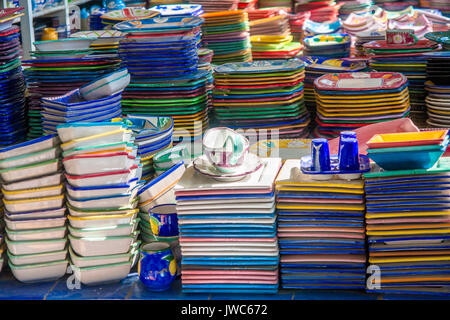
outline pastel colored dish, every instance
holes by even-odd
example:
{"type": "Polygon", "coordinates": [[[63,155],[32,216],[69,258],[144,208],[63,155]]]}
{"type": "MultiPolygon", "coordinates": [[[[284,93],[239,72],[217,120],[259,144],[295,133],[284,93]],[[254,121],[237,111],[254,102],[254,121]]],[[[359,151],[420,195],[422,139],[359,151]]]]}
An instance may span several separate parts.
{"type": "Polygon", "coordinates": [[[57,228],[65,226],[65,221],[66,223],[67,218],[63,216],[63,217],[40,218],[36,219],[22,220],[10,220],[5,217],[5,221],[7,228],[13,231],[34,230],[38,229],[51,228],[57,228]]]}
{"type": "Polygon", "coordinates": [[[140,188],[140,183],[138,186],[137,181],[139,179],[134,179],[133,181],[127,184],[113,185],[109,186],[79,187],[74,187],[66,183],[66,189],[70,197],[75,200],[96,197],[105,197],[123,194],[130,194],[136,188],[140,188]]]}
{"type": "Polygon", "coordinates": [[[60,185],[49,187],[40,188],[32,189],[27,189],[19,191],[9,191],[2,189],[3,196],[7,200],[19,200],[35,198],[39,198],[55,196],[61,195],[63,190],[63,186],[61,183],[60,185]]]}
{"type": "Polygon", "coordinates": [[[78,217],[70,215],[68,217],[70,225],[74,228],[82,229],[89,228],[94,228],[107,227],[119,225],[126,225],[130,224],[136,216],[138,210],[129,210],[122,214],[101,215],[93,216],[86,216],[78,217]]]}
{"type": "Polygon", "coordinates": [[[100,123],[70,123],[58,125],[57,128],[58,135],[63,143],[66,143],[70,141],[88,137],[109,132],[113,132],[119,129],[122,129],[123,125],[121,122],[108,122],[100,123]]]}
{"type": "Polygon", "coordinates": [[[13,200],[9,200],[3,199],[3,202],[8,212],[15,213],[26,212],[31,211],[51,209],[59,208],[63,207],[64,195],[58,195],[60,196],[55,196],[39,198],[31,199],[13,200]]]}
{"type": "Polygon", "coordinates": [[[85,85],[80,88],[80,94],[87,100],[94,100],[103,98],[108,97],[117,93],[125,89],[130,82],[130,76],[127,69],[122,69],[109,75],[103,77],[85,85]]]}
{"type": "Polygon", "coordinates": [[[125,184],[132,180],[136,178],[140,179],[142,172],[142,165],[135,165],[125,170],[108,172],[96,174],[82,175],[78,176],[65,174],[65,176],[70,185],[76,187],[106,186],[113,185],[125,184]]]}
{"type": "Polygon", "coordinates": [[[371,149],[367,149],[368,157],[374,161],[382,168],[386,170],[428,169],[434,166],[439,160],[446,150],[448,143],[448,139],[444,145],[431,145],[432,149],[428,150],[425,149],[426,146],[410,147],[387,148],[371,149]]]}
{"type": "Polygon", "coordinates": [[[7,228],[6,229],[7,234],[9,239],[13,241],[21,241],[42,240],[61,239],[65,237],[66,233],[66,226],[61,226],[63,227],[52,228],[36,229],[26,230],[14,231],[7,228]]]}
{"type": "Polygon", "coordinates": [[[64,250],[67,242],[67,238],[60,239],[44,240],[22,241],[12,241],[6,237],[5,239],[9,250],[12,254],[17,255],[23,255],[32,254],[45,253],[64,250]]]}
{"type": "Polygon", "coordinates": [[[35,139],[31,140],[18,144],[17,144],[0,149],[0,161],[8,158],[15,157],[31,153],[36,152],[42,151],[56,146],[59,142],[57,135],[48,135],[35,139]]]}
{"type": "Polygon", "coordinates": [[[51,262],[17,266],[10,261],[8,262],[9,266],[15,278],[20,281],[26,283],[50,281],[58,279],[65,275],[67,270],[68,260],[61,260],[59,261],[51,262]]]}
{"type": "Polygon", "coordinates": [[[57,172],[60,168],[60,164],[59,159],[52,160],[23,166],[4,169],[0,170],[0,175],[3,180],[7,183],[16,182],[16,181],[25,180],[47,175],[57,172]]]}
{"type": "Polygon", "coordinates": [[[63,163],[66,172],[71,175],[84,175],[104,172],[119,171],[127,169],[134,165],[136,161],[136,157],[131,156],[126,152],[119,152],[117,153],[108,153],[97,155],[77,155],[64,158],[63,163]]]}
{"type": "Polygon", "coordinates": [[[84,228],[82,229],[74,228],[70,226],[68,227],[70,234],[76,237],[99,237],[120,236],[124,236],[132,234],[135,231],[140,219],[136,219],[132,220],[130,224],[113,225],[111,226],[92,228],[84,228]]]}
{"type": "Polygon", "coordinates": [[[59,149],[55,148],[51,148],[44,150],[30,153],[1,160],[0,161],[0,169],[12,168],[15,167],[28,165],[51,160],[57,158],[59,155],[59,149]]]}
{"type": "Polygon", "coordinates": [[[42,211],[42,210],[26,212],[16,213],[11,213],[7,211],[3,212],[5,213],[5,219],[8,219],[12,221],[21,220],[43,219],[50,218],[59,218],[64,216],[66,211],[66,208],[62,207],[64,208],[51,209],[42,211]]]}
{"type": "Polygon", "coordinates": [[[370,149],[381,148],[388,148],[401,147],[412,146],[433,145],[437,145],[442,143],[446,138],[448,134],[448,130],[439,130],[437,131],[430,131],[416,132],[402,133],[382,134],[378,134],[372,137],[367,143],[370,149]]]}
{"type": "Polygon", "coordinates": [[[106,265],[130,261],[136,252],[138,247],[139,247],[140,241],[135,242],[137,243],[132,244],[131,249],[127,253],[110,255],[97,256],[83,257],[76,254],[70,246],[69,248],[69,252],[72,263],[77,267],[81,268],[106,265]]]}
{"type": "Polygon", "coordinates": [[[83,284],[86,285],[95,285],[111,283],[117,282],[127,277],[129,273],[133,263],[133,259],[131,257],[130,260],[126,262],[121,262],[103,265],[94,266],[86,267],[78,267],[74,265],[71,266],[74,272],[75,278],[83,284]]]}
{"type": "Polygon", "coordinates": [[[7,255],[9,259],[13,264],[17,266],[33,264],[53,262],[56,261],[65,260],[67,256],[67,249],[58,251],[41,253],[32,254],[16,255],[11,254],[8,250],[7,255]]]}
{"type": "Polygon", "coordinates": [[[75,139],[65,143],[60,146],[65,151],[73,148],[93,146],[111,143],[120,142],[129,142],[131,138],[132,131],[121,128],[116,130],[87,136],[80,138],[75,139]]]}
{"type": "Polygon", "coordinates": [[[130,249],[137,236],[138,232],[134,232],[136,233],[130,236],[110,237],[95,237],[83,238],[75,237],[69,234],[69,240],[74,253],[83,257],[108,255],[128,253],[130,249]]]}

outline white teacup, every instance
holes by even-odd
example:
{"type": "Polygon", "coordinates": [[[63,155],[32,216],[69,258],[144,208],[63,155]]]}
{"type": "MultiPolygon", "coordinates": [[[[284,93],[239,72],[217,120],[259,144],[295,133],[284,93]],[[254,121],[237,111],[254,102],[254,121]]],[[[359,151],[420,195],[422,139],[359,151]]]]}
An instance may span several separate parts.
{"type": "Polygon", "coordinates": [[[243,135],[239,134],[233,130],[225,127],[218,127],[206,131],[203,140],[203,152],[218,171],[225,173],[233,173],[243,162],[248,153],[249,147],[249,142],[243,135]]]}

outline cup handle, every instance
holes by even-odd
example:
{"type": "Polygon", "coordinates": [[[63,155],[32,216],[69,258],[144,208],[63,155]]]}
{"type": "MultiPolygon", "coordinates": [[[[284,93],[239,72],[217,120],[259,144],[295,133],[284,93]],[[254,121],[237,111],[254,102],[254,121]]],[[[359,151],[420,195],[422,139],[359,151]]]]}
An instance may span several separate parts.
{"type": "Polygon", "coordinates": [[[239,135],[235,134],[231,135],[229,135],[225,141],[224,146],[225,147],[228,141],[231,141],[233,145],[233,153],[230,158],[229,161],[229,165],[230,165],[234,166],[238,161],[242,154],[244,146],[242,140],[239,135]]]}

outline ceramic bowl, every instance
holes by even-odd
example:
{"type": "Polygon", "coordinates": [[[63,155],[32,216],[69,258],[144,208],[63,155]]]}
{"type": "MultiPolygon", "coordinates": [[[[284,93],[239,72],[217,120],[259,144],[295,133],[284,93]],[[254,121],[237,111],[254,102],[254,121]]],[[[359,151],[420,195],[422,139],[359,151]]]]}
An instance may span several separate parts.
{"type": "Polygon", "coordinates": [[[65,226],[61,227],[55,228],[35,229],[29,230],[14,231],[7,228],[4,230],[8,233],[8,238],[14,241],[22,241],[41,240],[60,239],[65,237],[66,231],[66,227],[65,226]]]}
{"type": "Polygon", "coordinates": [[[30,179],[55,173],[60,169],[60,163],[59,159],[55,159],[39,163],[19,167],[4,169],[0,170],[0,175],[3,180],[7,183],[30,179]]]}
{"type": "Polygon", "coordinates": [[[8,212],[12,213],[16,213],[33,211],[51,209],[62,208],[64,200],[64,195],[59,195],[61,196],[56,196],[40,198],[19,200],[9,200],[3,199],[3,202],[8,212]]]}
{"type": "Polygon", "coordinates": [[[70,197],[75,200],[88,198],[93,197],[106,197],[120,195],[124,194],[128,194],[132,197],[132,191],[137,192],[137,188],[141,185],[137,183],[137,179],[134,179],[127,184],[113,185],[109,186],[89,187],[73,187],[66,183],[66,189],[70,197]]]}
{"type": "Polygon", "coordinates": [[[151,200],[140,204],[139,205],[140,210],[144,212],[149,212],[149,210],[155,206],[173,203],[175,202],[175,196],[174,189],[172,188],[154,199],[151,200]]]}
{"type": "Polygon", "coordinates": [[[122,122],[106,122],[104,123],[70,123],[58,125],[57,128],[58,135],[63,143],[66,143],[70,141],[106,133],[109,132],[114,132],[119,129],[123,129],[123,125],[122,122]]]}
{"type": "Polygon", "coordinates": [[[3,184],[3,189],[7,191],[18,191],[22,190],[42,188],[46,187],[57,186],[61,184],[62,180],[62,174],[61,172],[52,174],[46,176],[30,179],[25,181],[21,181],[8,184],[3,184]]]}
{"type": "Polygon", "coordinates": [[[72,265],[72,269],[74,272],[75,278],[83,284],[86,285],[95,285],[111,283],[117,282],[127,277],[130,271],[132,264],[132,258],[129,261],[88,267],[77,267],[76,265],[72,265]]]}
{"type": "Polygon", "coordinates": [[[130,78],[127,68],[125,68],[102,77],[94,81],[80,87],[80,95],[87,100],[92,100],[110,96],[115,93],[121,91],[129,84],[130,78]]]}
{"type": "Polygon", "coordinates": [[[65,216],[66,208],[62,207],[64,208],[53,209],[42,211],[36,211],[17,213],[11,213],[7,211],[5,211],[5,219],[8,219],[12,221],[21,220],[43,219],[50,218],[57,218],[65,216]]]}
{"type": "Polygon", "coordinates": [[[65,39],[55,40],[42,41],[34,42],[34,46],[36,47],[36,50],[45,52],[50,51],[56,51],[79,50],[86,50],[90,48],[91,43],[96,40],[95,36],[90,38],[69,38],[65,39]]]}
{"type": "Polygon", "coordinates": [[[69,236],[71,247],[76,254],[84,257],[89,256],[99,256],[119,254],[123,254],[129,252],[130,248],[135,240],[134,236],[103,237],[80,238],[69,235],[69,236]]]}
{"type": "Polygon", "coordinates": [[[176,184],[182,176],[185,171],[185,167],[183,162],[179,162],[179,163],[156,178],[150,181],[143,186],[138,192],[140,205],[145,205],[149,202],[154,200],[163,194],[176,185],[176,184]]]}
{"type": "Polygon", "coordinates": [[[62,154],[63,158],[83,154],[88,154],[92,155],[116,152],[127,152],[131,155],[135,156],[137,153],[137,146],[134,145],[134,141],[132,139],[131,142],[122,142],[103,145],[99,146],[95,146],[78,148],[74,148],[66,151],[62,154]]]}
{"type": "Polygon", "coordinates": [[[0,161],[0,169],[4,169],[9,168],[24,166],[33,164],[43,162],[54,159],[58,157],[60,152],[58,148],[51,148],[45,150],[31,153],[14,157],[11,157],[0,161]]]}
{"type": "Polygon", "coordinates": [[[77,255],[69,245],[69,251],[70,257],[72,264],[79,268],[88,267],[98,266],[117,263],[126,262],[130,261],[134,256],[138,250],[140,244],[140,240],[131,245],[130,249],[127,253],[110,255],[96,256],[84,257],[77,255]]]}
{"type": "Polygon", "coordinates": [[[71,175],[82,175],[98,173],[102,172],[121,171],[131,167],[135,162],[136,158],[131,156],[125,152],[120,152],[116,153],[110,153],[95,155],[80,155],[68,157],[62,160],[66,172],[71,175]]]}
{"type": "Polygon", "coordinates": [[[114,131],[109,131],[104,133],[87,136],[78,139],[72,140],[61,145],[61,148],[65,151],[75,148],[82,147],[96,146],[101,145],[119,142],[129,142],[131,138],[132,132],[131,130],[122,129],[122,128],[114,131]]]}
{"type": "Polygon", "coordinates": [[[62,217],[50,218],[40,219],[18,220],[10,220],[6,217],[4,217],[7,228],[14,231],[27,230],[31,230],[47,228],[56,228],[64,226],[67,218],[64,216],[62,217]]]}
{"type": "Polygon", "coordinates": [[[249,141],[243,136],[228,128],[223,127],[220,127],[207,130],[203,138],[203,151],[211,162],[217,169],[226,173],[232,173],[235,167],[240,166],[243,162],[248,153],[249,145],[249,141]]]}
{"type": "Polygon", "coordinates": [[[123,214],[90,216],[77,217],[70,215],[68,217],[70,225],[73,228],[83,229],[88,228],[97,228],[114,226],[119,225],[126,225],[130,224],[135,219],[137,214],[137,210],[130,210],[123,214]]]}
{"type": "Polygon", "coordinates": [[[48,135],[42,137],[24,142],[0,149],[0,160],[19,156],[32,153],[41,151],[55,147],[59,143],[59,139],[57,135],[48,135]]]}
{"type": "Polygon", "coordinates": [[[8,251],[7,254],[9,259],[14,265],[19,266],[32,264],[45,263],[63,260],[65,260],[67,256],[67,249],[58,251],[34,254],[18,255],[14,255],[8,251]]]}
{"type": "Polygon", "coordinates": [[[129,214],[130,213],[137,214],[138,210],[139,209],[135,209],[111,210],[86,209],[83,209],[83,210],[75,208],[69,204],[67,204],[67,206],[69,210],[70,215],[74,217],[83,217],[98,216],[119,215],[129,214]]]}
{"type": "Polygon", "coordinates": [[[43,253],[58,251],[64,250],[67,242],[67,238],[60,239],[44,240],[20,241],[13,241],[7,238],[5,238],[9,251],[14,255],[23,255],[43,253]]]}
{"type": "Polygon", "coordinates": [[[142,170],[142,166],[133,166],[126,170],[109,172],[96,174],[84,175],[71,175],[65,174],[66,179],[71,186],[78,187],[107,186],[114,185],[125,184],[132,180],[136,178],[140,179],[142,170]]]}
{"type": "Polygon", "coordinates": [[[86,228],[82,229],[74,228],[69,225],[69,231],[71,235],[82,238],[85,237],[103,237],[120,236],[124,236],[129,235],[135,231],[137,226],[139,222],[139,219],[135,219],[129,224],[118,225],[112,226],[93,228],[86,228]]]}
{"type": "Polygon", "coordinates": [[[28,199],[48,197],[57,196],[62,194],[63,190],[63,184],[57,186],[40,188],[34,189],[30,189],[18,191],[12,191],[2,190],[3,195],[5,200],[17,200],[28,199]]]}
{"type": "Polygon", "coordinates": [[[16,279],[22,282],[28,283],[37,282],[52,281],[60,278],[66,274],[68,264],[68,260],[62,260],[51,262],[26,265],[16,266],[10,260],[8,264],[13,274],[16,279]]]}
{"type": "Polygon", "coordinates": [[[121,195],[105,197],[91,198],[80,199],[76,200],[69,197],[67,197],[68,202],[74,207],[80,209],[132,209],[136,204],[133,197],[129,194],[124,194],[126,195],[121,195]]]}

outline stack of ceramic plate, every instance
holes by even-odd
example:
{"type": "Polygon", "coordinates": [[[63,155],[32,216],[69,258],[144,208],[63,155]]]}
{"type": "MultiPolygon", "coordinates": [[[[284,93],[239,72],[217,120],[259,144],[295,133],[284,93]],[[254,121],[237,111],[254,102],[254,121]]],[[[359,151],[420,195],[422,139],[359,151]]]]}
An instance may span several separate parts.
{"type": "MultiPolygon", "coordinates": [[[[361,15],[353,13],[348,16],[343,23],[343,28],[345,32],[353,36],[357,36],[362,33],[364,34],[373,35],[372,32],[381,32],[387,29],[387,16],[386,12],[379,7],[373,14],[369,14],[361,15]]],[[[370,39],[373,40],[379,40],[377,39],[370,39]]]]}
{"type": "Polygon", "coordinates": [[[443,50],[446,51],[450,51],[450,31],[444,31],[442,32],[433,32],[425,34],[425,37],[430,40],[435,42],[441,44],[443,50]]]}
{"type": "Polygon", "coordinates": [[[172,144],[173,124],[173,119],[170,117],[146,116],[141,116],[128,114],[126,118],[129,121],[128,126],[133,132],[135,139],[135,143],[138,147],[137,155],[141,158],[142,170],[142,180],[150,180],[155,174],[159,175],[162,171],[157,171],[155,172],[153,164],[153,157],[157,154],[167,149],[171,148],[172,144]]]}
{"type": "Polygon", "coordinates": [[[83,284],[95,284],[113,281],[119,281],[127,276],[133,264],[138,244],[136,241],[138,234],[136,230],[139,222],[137,218],[137,192],[142,169],[139,157],[136,157],[137,147],[133,144],[132,132],[124,127],[123,122],[98,122],[96,123],[75,123],[60,125],[56,128],[62,144],[67,196],[69,212],[69,233],[71,266],[76,278],[83,284]]]}
{"type": "Polygon", "coordinates": [[[274,9],[260,9],[246,10],[248,14],[248,20],[251,21],[268,18],[280,15],[280,10],[276,8],[272,8],[274,9]]]}
{"type": "Polygon", "coordinates": [[[187,0],[186,2],[190,4],[194,4],[201,5],[204,12],[207,13],[216,12],[237,10],[238,6],[239,0],[223,0],[219,1],[211,0],[187,0]]]}
{"type": "Polygon", "coordinates": [[[158,5],[151,8],[150,9],[150,10],[159,12],[161,16],[198,16],[204,13],[203,9],[202,11],[202,6],[198,4],[170,4],[168,5],[158,5]]]}
{"type": "Polygon", "coordinates": [[[355,13],[361,15],[368,14],[373,4],[373,0],[339,0],[338,4],[342,5],[341,6],[339,10],[339,16],[343,19],[345,20],[351,13],[355,13]]]}
{"type": "Polygon", "coordinates": [[[350,54],[351,40],[350,36],[347,34],[341,34],[337,33],[335,34],[321,34],[304,38],[303,40],[305,48],[304,51],[304,55],[315,56],[327,57],[332,58],[342,58],[349,57],[350,54]]]}
{"type": "Polygon", "coordinates": [[[409,113],[410,108],[407,79],[404,75],[397,73],[353,72],[355,73],[346,73],[326,74],[316,79],[314,83],[316,96],[317,116],[316,121],[318,125],[315,131],[315,136],[334,138],[338,135],[340,131],[350,130],[373,123],[392,120],[406,117],[409,113]]]}
{"type": "Polygon", "coordinates": [[[331,34],[338,33],[341,31],[342,23],[340,19],[337,19],[333,21],[327,22],[314,22],[313,20],[307,19],[306,19],[302,27],[303,36],[306,37],[322,34],[331,34]]]}
{"type": "Polygon", "coordinates": [[[299,58],[306,64],[305,71],[304,90],[305,104],[313,119],[315,116],[316,103],[314,88],[314,80],[321,76],[328,73],[336,73],[359,72],[368,70],[365,62],[352,62],[341,59],[332,59],[317,57],[311,57],[307,56],[299,58]]]}
{"type": "Polygon", "coordinates": [[[424,84],[426,79],[426,63],[427,59],[424,53],[432,51],[437,48],[437,44],[428,40],[419,40],[415,45],[401,45],[387,44],[385,40],[380,40],[367,43],[363,45],[369,54],[376,55],[370,59],[370,69],[381,72],[390,71],[401,72],[409,79],[409,89],[411,101],[411,117],[417,125],[421,127],[425,126],[426,117],[425,100],[426,93],[424,88],[424,84]]]}
{"type": "Polygon", "coordinates": [[[96,38],[96,40],[91,43],[90,48],[93,52],[90,54],[93,56],[98,55],[112,57],[118,57],[118,49],[119,41],[122,37],[122,32],[115,30],[99,30],[97,31],[83,31],[74,33],[69,36],[72,38],[96,38]]]}
{"type": "Polygon", "coordinates": [[[306,134],[305,129],[309,122],[309,115],[304,104],[303,95],[304,63],[295,59],[289,60],[267,60],[244,63],[228,64],[215,67],[215,87],[213,93],[213,111],[216,119],[220,125],[236,129],[244,129],[246,137],[259,138],[263,135],[269,136],[278,134],[279,138],[286,137],[300,137],[306,134]]]}
{"type": "Polygon", "coordinates": [[[251,45],[249,35],[249,31],[248,16],[246,12],[242,11],[224,11],[204,14],[205,23],[202,26],[202,45],[214,51],[213,64],[222,64],[228,62],[242,62],[251,61],[251,45]]]}
{"type": "Polygon", "coordinates": [[[296,12],[310,12],[310,19],[316,22],[336,21],[337,17],[338,19],[340,5],[336,4],[336,2],[332,0],[333,1],[308,1],[300,0],[296,0],[296,12]]]}
{"type": "Polygon", "coordinates": [[[287,15],[278,15],[278,16],[250,21],[250,29],[253,60],[285,59],[289,59],[301,54],[303,47],[299,42],[293,42],[293,37],[290,32],[289,21],[287,15]]]}
{"type": "MultiPolygon", "coordinates": [[[[449,293],[448,280],[448,240],[450,236],[448,212],[450,203],[447,184],[450,178],[450,158],[444,157],[431,169],[423,169],[388,171],[382,170],[378,167],[374,167],[371,172],[364,175],[365,181],[366,203],[366,225],[369,249],[369,268],[374,270],[367,288],[369,292],[404,293],[449,293]]],[[[424,140],[415,141],[409,139],[395,145],[410,146],[424,140]]]]}
{"type": "Polygon", "coordinates": [[[19,27],[15,26],[8,27],[10,20],[3,22],[2,14],[0,14],[0,26],[2,30],[0,32],[0,99],[1,103],[0,110],[0,146],[15,143],[24,139],[26,135],[27,127],[25,116],[25,85],[22,73],[21,63],[19,59],[20,52],[19,31],[19,27]]]}
{"type": "Polygon", "coordinates": [[[290,9],[291,7],[291,0],[259,0],[258,2],[258,6],[261,8],[283,8],[290,9]]]}
{"type": "Polygon", "coordinates": [[[211,80],[211,72],[207,70],[197,70],[198,58],[198,48],[200,40],[200,25],[204,20],[198,17],[171,16],[167,17],[147,19],[133,22],[121,22],[114,27],[126,34],[126,38],[120,41],[119,53],[122,59],[123,65],[127,67],[131,75],[131,82],[125,91],[122,103],[124,113],[128,114],[172,116],[174,120],[174,140],[178,141],[184,137],[194,139],[200,136],[209,124],[207,112],[209,101],[209,84],[211,80]],[[186,137],[188,131],[191,137],[186,137]]]}
{"type": "Polygon", "coordinates": [[[281,164],[281,158],[260,158],[249,153],[240,173],[232,175],[219,174],[206,157],[202,156],[194,160],[194,164],[188,167],[180,182],[176,185],[175,190],[182,257],[182,292],[259,293],[276,293],[278,289],[278,270],[279,256],[276,229],[275,202],[273,184],[281,164]]]}
{"type": "Polygon", "coordinates": [[[28,120],[30,125],[30,129],[28,135],[29,138],[37,137],[43,134],[40,111],[41,109],[40,101],[42,97],[53,97],[63,95],[72,90],[76,89],[93,80],[108,74],[120,68],[120,61],[118,58],[102,57],[85,57],[81,59],[36,59],[23,61],[23,65],[27,67],[24,72],[29,94],[28,108],[28,120]]]}
{"type": "Polygon", "coordinates": [[[127,69],[122,69],[89,83],[62,96],[42,98],[41,110],[42,122],[42,128],[45,133],[56,133],[56,127],[61,124],[75,122],[91,122],[108,121],[114,118],[121,116],[121,101],[123,89],[129,84],[130,78],[127,69]]]}
{"type": "Polygon", "coordinates": [[[349,181],[332,176],[331,180],[322,181],[314,180],[308,175],[302,173],[300,160],[286,160],[276,180],[278,226],[278,235],[280,248],[281,278],[281,287],[292,289],[363,289],[365,285],[366,266],[364,220],[364,185],[362,180],[358,179],[349,181]]]}
{"type": "Polygon", "coordinates": [[[31,282],[52,280],[62,277],[66,272],[68,262],[66,258],[67,254],[66,221],[64,202],[63,183],[60,160],[59,138],[55,135],[50,135],[8,147],[0,150],[0,176],[3,181],[2,190],[5,210],[4,217],[6,224],[6,241],[8,249],[9,265],[15,278],[23,282],[31,282]]]}
{"type": "Polygon", "coordinates": [[[356,40],[354,45],[355,47],[355,55],[363,57],[368,55],[365,49],[364,48],[364,44],[370,42],[374,41],[385,40],[386,38],[386,32],[384,31],[362,31],[364,32],[357,33],[356,36],[356,40]]]}
{"type": "Polygon", "coordinates": [[[303,25],[308,18],[310,17],[310,13],[308,11],[304,12],[300,12],[293,14],[288,14],[291,33],[293,36],[294,41],[300,41],[303,37],[303,25]]]}
{"type": "Polygon", "coordinates": [[[109,11],[105,13],[101,16],[101,23],[105,26],[111,27],[116,24],[120,22],[127,21],[149,19],[159,15],[158,11],[149,10],[144,8],[125,7],[127,8],[117,10],[109,11]]]}

